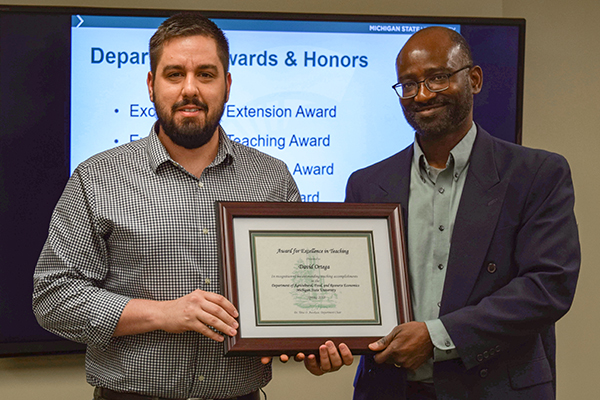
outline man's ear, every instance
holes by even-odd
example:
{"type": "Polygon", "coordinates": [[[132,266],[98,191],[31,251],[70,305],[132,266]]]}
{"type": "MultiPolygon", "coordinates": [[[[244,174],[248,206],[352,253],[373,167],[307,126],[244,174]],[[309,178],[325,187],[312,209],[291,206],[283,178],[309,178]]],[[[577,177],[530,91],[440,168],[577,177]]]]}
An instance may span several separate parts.
{"type": "Polygon", "coordinates": [[[152,72],[148,72],[147,79],[147,83],[148,91],[151,102],[154,102],[153,82],[153,77],[152,72]]]}
{"type": "Polygon", "coordinates": [[[226,78],[226,93],[227,93],[225,102],[228,102],[229,98],[231,85],[232,81],[231,75],[228,71],[226,78]]]}
{"type": "Polygon", "coordinates": [[[472,92],[473,94],[477,94],[481,91],[483,82],[483,73],[481,68],[477,65],[473,67],[472,67],[470,71],[469,72],[469,76],[471,84],[472,92]]]}

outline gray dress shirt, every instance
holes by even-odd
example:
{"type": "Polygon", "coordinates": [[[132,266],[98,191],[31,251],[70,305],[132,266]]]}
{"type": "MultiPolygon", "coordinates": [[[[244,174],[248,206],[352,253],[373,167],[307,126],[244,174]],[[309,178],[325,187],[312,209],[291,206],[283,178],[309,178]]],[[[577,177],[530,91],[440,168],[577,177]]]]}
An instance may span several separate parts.
{"type": "Polygon", "coordinates": [[[220,142],[217,156],[198,179],[172,160],[153,129],[148,137],[101,153],[84,162],[74,171],[52,216],[48,238],[42,251],[34,276],[33,308],[40,325],[65,338],[87,344],[86,367],[87,379],[90,384],[115,390],[171,398],[228,398],[249,393],[267,384],[271,377],[271,366],[264,366],[257,357],[223,357],[223,345],[195,332],[172,334],[160,330],[137,335],[111,337],[122,312],[129,299],[173,300],[198,289],[220,292],[214,201],[300,201],[298,189],[285,164],[265,154],[229,140],[219,127],[220,142]]]}
{"type": "MultiPolygon", "coordinates": [[[[425,156],[416,138],[414,144],[414,154],[412,162],[408,208],[408,263],[414,320],[425,321],[434,346],[434,360],[439,361],[458,357],[455,347],[442,322],[438,319],[454,223],[465,181],[469,164],[469,158],[476,136],[476,125],[474,124],[465,136],[451,151],[445,169],[436,169],[428,164],[425,156]]],[[[409,371],[408,380],[433,382],[433,360],[431,359],[414,372],[409,371]]]]}

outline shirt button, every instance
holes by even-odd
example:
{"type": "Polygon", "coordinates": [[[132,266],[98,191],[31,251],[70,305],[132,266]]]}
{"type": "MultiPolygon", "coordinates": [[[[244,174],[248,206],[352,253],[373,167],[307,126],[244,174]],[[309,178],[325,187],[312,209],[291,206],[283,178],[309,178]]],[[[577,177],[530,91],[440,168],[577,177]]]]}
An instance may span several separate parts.
{"type": "Polygon", "coordinates": [[[443,270],[444,269],[444,265],[443,264],[439,264],[438,267],[439,270],[443,270]]]}
{"type": "Polygon", "coordinates": [[[443,188],[439,188],[438,191],[441,195],[442,194],[445,192],[445,189],[442,187],[443,188]]]}
{"type": "Polygon", "coordinates": [[[198,185],[201,189],[202,188],[204,187],[204,183],[203,182],[199,182],[198,185]]]}
{"type": "Polygon", "coordinates": [[[438,302],[437,305],[440,309],[441,307],[441,302],[438,302]]]}
{"type": "Polygon", "coordinates": [[[446,228],[442,225],[440,225],[439,228],[440,231],[444,231],[445,229],[446,228]]]}
{"type": "Polygon", "coordinates": [[[205,284],[209,285],[211,282],[212,281],[208,278],[205,279],[205,284]]]}
{"type": "Polygon", "coordinates": [[[451,346],[451,342],[449,341],[445,341],[445,345],[448,347],[451,346]]]}
{"type": "Polygon", "coordinates": [[[207,228],[203,228],[202,232],[204,233],[202,234],[208,234],[209,232],[207,228]]]}

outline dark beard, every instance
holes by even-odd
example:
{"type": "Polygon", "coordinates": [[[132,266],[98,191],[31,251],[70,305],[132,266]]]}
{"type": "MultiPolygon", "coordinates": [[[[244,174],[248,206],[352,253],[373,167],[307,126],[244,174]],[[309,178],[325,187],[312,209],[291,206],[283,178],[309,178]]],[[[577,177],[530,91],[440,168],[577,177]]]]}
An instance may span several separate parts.
{"type": "Polygon", "coordinates": [[[210,115],[208,105],[200,101],[197,97],[185,99],[173,105],[170,114],[159,104],[155,103],[155,107],[158,118],[158,121],[166,135],[176,144],[187,149],[195,149],[203,146],[211,140],[219,124],[224,111],[224,100],[221,106],[214,115],[210,115]],[[182,120],[181,124],[177,124],[174,120],[173,116],[178,108],[186,105],[193,105],[202,109],[206,114],[206,123],[202,125],[192,118],[186,118],[182,120]]]}
{"type": "Polygon", "coordinates": [[[473,103],[473,99],[467,86],[459,97],[444,97],[442,93],[439,94],[428,103],[417,103],[413,101],[408,107],[402,107],[406,120],[413,128],[419,136],[432,138],[442,136],[452,132],[460,126],[470,114],[473,103]],[[430,106],[443,103],[446,107],[444,114],[429,118],[422,118],[417,115],[417,111],[426,106],[430,106]]]}

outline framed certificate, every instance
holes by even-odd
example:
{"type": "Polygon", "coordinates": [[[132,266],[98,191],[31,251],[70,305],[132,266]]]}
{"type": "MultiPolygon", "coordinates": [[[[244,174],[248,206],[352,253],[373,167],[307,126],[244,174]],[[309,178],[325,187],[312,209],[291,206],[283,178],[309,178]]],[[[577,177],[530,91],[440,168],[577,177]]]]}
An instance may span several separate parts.
{"type": "Polygon", "coordinates": [[[314,352],[327,340],[333,340],[337,344],[346,343],[355,354],[366,353],[368,344],[388,334],[395,326],[411,320],[410,296],[400,206],[396,204],[362,203],[324,203],[218,202],[217,206],[221,284],[224,296],[238,309],[240,326],[236,337],[225,337],[225,355],[275,355],[300,352],[314,352]]]}

